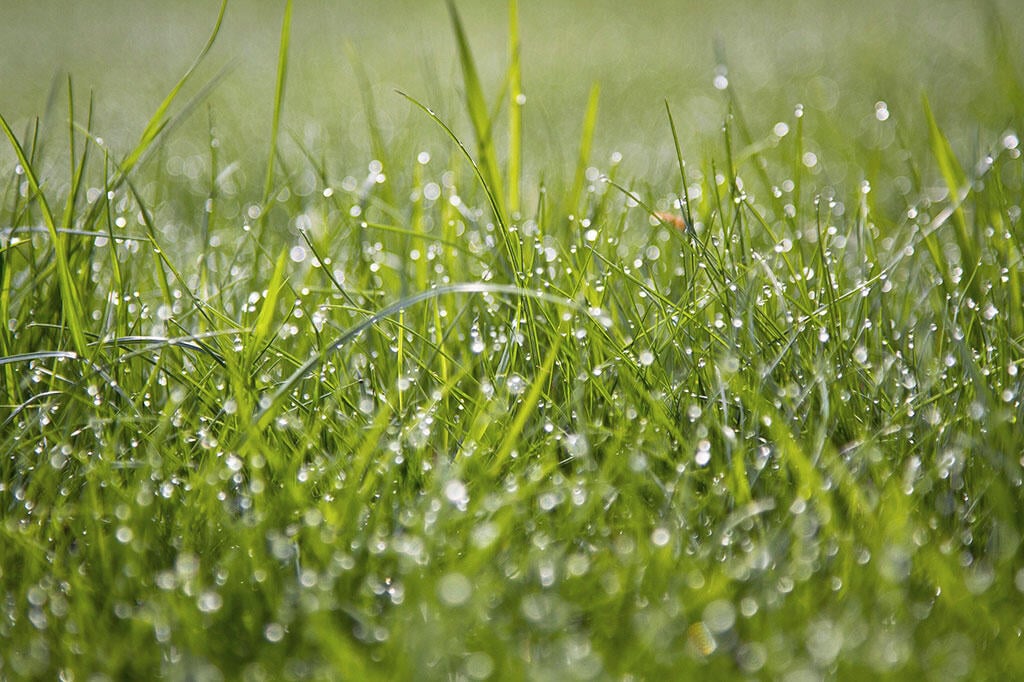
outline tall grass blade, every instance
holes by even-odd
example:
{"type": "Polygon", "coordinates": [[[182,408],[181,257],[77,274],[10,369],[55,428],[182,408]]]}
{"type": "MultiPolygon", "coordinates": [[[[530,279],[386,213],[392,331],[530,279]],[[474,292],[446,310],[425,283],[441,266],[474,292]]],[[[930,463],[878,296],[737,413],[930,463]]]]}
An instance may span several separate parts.
{"type": "MultiPolygon", "coordinates": [[[[362,97],[363,108],[369,135],[372,156],[387,167],[389,162],[387,148],[380,123],[379,110],[373,95],[372,85],[362,61],[351,43],[346,43],[346,49],[356,77],[359,84],[359,90],[362,97]]],[[[392,183],[385,183],[379,187],[384,200],[389,204],[393,203],[392,183]]]]}
{"type": "Polygon", "coordinates": [[[275,163],[287,72],[289,47],[293,4],[292,0],[287,0],[281,29],[278,59],[272,122],[268,155],[264,184],[261,215],[261,219],[266,216],[273,187],[275,163]]]}
{"type": "Polygon", "coordinates": [[[397,93],[404,97],[424,112],[441,127],[456,144],[470,164],[485,193],[494,216],[502,239],[508,261],[514,272],[518,272],[521,261],[521,256],[519,252],[519,243],[509,234],[508,227],[498,195],[486,176],[469,151],[450,127],[446,124],[430,109],[412,97],[401,91],[397,93]]]}
{"type": "Polygon", "coordinates": [[[540,398],[544,392],[561,347],[564,338],[558,334],[552,347],[547,350],[548,355],[542,367],[537,371],[530,389],[523,399],[514,419],[505,431],[501,443],[490,464],[490,471],[493,476],[498,476],[512,452],[520,442],[520,437],[531,416],[536,412],[540,398]]]}
{"type": "Polygon", "coordinates": [[[669,121],[680,177],[681,186],[680,195],[681,205],[686,222],[686,229],[692,233],[693,227],[693,217],[687,189],[686,167],[683,157],[676,126],[668,101],[665,100],[666,113],[669,121]]]}
{"type": "Polygon", "coordinates": [[[263,301],[254,326],[251,344],[254,350],[259,348],[269,335],[280,293],[285,284],[284,271],[288,259],[286,252],[282,252],[277,261],[273,274],[267,286],[267,294],[263,301]]]}
{"type": "Polygon", "coordinates": [[[588,103],[584,115],[577,161],[573,183],[570,190],[565,207],[566,215],[576,215],[581,211],[580,200],[584,186],[586,169],[589,163],[593,139],[596,126],[600,94],[600,87],[599,83],[594,83],[591,88],[588,99],[588,103]]]}
{"type": "Polygon", "coordinates": [[[501,194],[502,183],[493,142],[493,127],[476,66],[462,22],[453,0],[446,0],[457,43],[460,64],[463,76],[467,109],[474,130],[480,166],[484,175],[493,191],[493,199],[501,223],[507,224],[507,218],[501,194]]]}
{"type": "Polygon", "coordinates": [[[937,123],[927,97],[922,95],[922,102],[928,125],[932,152],[938,164],[940,172],[947,187],[953,208],[952,218],[957,245],[960,250],[965,273],[965,279],[973,281],[974,272],[978,264],[976,251],[971,237],[968,232],[967,222],[962,203],[969,190],[966,175],[957,159],[947,138],[937,123]]]}
{"type": "Polygon", "coordinates": [[[19,161],[34,196],[38,202],[53,247],[64,322],[70,334],[74,350],[80,354],[85,352],[87,345],[85,331],[85,319],[75,278],[72,273],[67,254],[67,236],[60,233],[52,212],[28,157],[5,118],[0,114],[0,124],[19,161]]]}
{"type": "Polygon", "coordinates": [[[220,8],[213,30],[200,52],[186,72],[174,86],[151,117],[142,134],[139,142],[131,153],[124,160],[121,165],[122,172],[126,174],[138,161],[158,136],[167,124],[166,114],[181,90],[197,68],[211,48],[220,30],[227,7],[227,0],[222,0],[220,8]]]}
{"type": "Polygon", "coordinates": [[[509,90],[509,138],[508,161],[508,210],[512,216],[518,215],[521,209],[520,202],[522,170],[523,125],[522,121],[523,93],[520,58],[521,48],[520,44],[518,0],[509,0],[509,66],[508,70],[509,90]]]}
{"type": "MultiPolygon", "coordinates": [[[[64,212],[61,221],[62,228],[70,228],[76,200],[81,184],[82,176],[86,163],[89,145],[84,146],[81,163],[76,163],[75,115],[74,96],[71,78],[69,74],[67,81],[68,112],[69,162],[69,176],[71,180],[71,188],[66,199],[64,212]]],[[[90,107],[89,118],[91,122],[92,110],[92,100],[90,96],[90,107]]]]}

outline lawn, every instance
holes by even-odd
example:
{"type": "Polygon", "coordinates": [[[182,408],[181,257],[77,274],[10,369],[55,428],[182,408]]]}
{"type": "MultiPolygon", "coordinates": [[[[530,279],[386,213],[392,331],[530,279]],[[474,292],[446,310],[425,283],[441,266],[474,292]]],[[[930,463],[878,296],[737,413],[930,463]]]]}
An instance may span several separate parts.
{"type": "Polygon", "coordinates": [[[725,2],[389,2],[350,7],[324,2],[74,3],[64,0],[10,9],[0,29],[0,321],[0,679],[555,679],[1011,679],[1024,673],[1024,259],[1024,160],[1024,18],[1011,2],[725,2]]]}

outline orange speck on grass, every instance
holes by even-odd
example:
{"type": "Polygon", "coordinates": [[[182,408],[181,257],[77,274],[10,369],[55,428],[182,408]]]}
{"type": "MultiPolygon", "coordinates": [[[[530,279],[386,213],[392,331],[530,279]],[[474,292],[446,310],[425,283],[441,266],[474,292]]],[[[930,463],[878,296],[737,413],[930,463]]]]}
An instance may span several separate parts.
{"type": "Polygon", "coordinates": [[[688,229],[688,225],[684,217],[667,211],[658,211],[654,213],[655,218],[662,222],[673,226],[680,230],[684,230],[688,229]]]}

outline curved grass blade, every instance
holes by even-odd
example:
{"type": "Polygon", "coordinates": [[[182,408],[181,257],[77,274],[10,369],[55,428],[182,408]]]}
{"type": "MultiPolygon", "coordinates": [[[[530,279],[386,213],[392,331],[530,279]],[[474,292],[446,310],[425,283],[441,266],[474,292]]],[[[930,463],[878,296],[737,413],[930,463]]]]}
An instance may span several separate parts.
{"type": "Polygon", "coordinates": [[[243,329],[233,329],[179,337],[147,336],[143,335],[118,337],[101,342],[97,345],[120,347],[124,346],[145,345],[143,348],[118,357],[123,360],[165,347],[178,347],[205,353],[215,360],[220,366],[226,366],[224,357],[212,349],[209,345],[202,343],[201,339],[219,336],[232,335],[250,331],[243,329]]]}
{"type": "Polygon", "coordinates": [[[132,168],[151,145],[167,123],[164,116],[181,90],[211,48],[220,30],[227,6],[227,0],[223,0],[213,29],[207,41],[202,49],[186,72],[171,90],[151,117],[136,147],[121,164],[122,173],[126,173],[132,168]]]}
{"type": "Polygon", "coordinates": [[[340,337],[319,353],[310,358],[291,374],[272,395],[265,407],[258,412],[255,418],[256,428],[263,428],[272,421],[280,404],[300,380],[325,361],[329,355],[339,350],[361,334],[380,322],[419,303],[450,294],[504,294],[528,297],[567,306],[590,315],[587,308],[571,300],[553,295],[509,285],[478,283],[464,283],[444,286],[418,293],[389,305],[345,332],[340,337]]]}
{"type": "Polygon", "coordinates": [[[38,351],[0,357],[0,366],[11,364],[50,359],[60,359],[81,362],[96,374],[122,398],[127,405],[132,405],[137,416],[139,411],[134,408],[134,404],[128,395],[103,367],[78,353],[71,351],[61,351],[38,351]]]}
{"type": "Polygon", "coordinates": [[[512,238],[508,231],[508,227],[503,212],[496,195],[480,167],[474,159],[472,155],[451,128],[430,109],[414,98],[399,90],[395,90],[398,94],[405,98],[424,112],[441,127],[455,143],[469,162],[486,195],[503,241],[507,257],[515,272],[519,272],[521,259],[517,250],[512,249],[512,238]]]}

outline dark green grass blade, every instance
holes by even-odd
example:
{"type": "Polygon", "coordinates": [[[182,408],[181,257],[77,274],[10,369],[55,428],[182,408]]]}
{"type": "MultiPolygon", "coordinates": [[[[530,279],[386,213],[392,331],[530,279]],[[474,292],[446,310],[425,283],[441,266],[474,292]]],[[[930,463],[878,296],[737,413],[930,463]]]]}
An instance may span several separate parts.
{"type": "Polygon", "coordinates": [[[693,218],[687,190],[686,168],[682,153],[676,126],[668,101],[665,100],[666,113],[669,121],[681,182],[680,199],[686,223],[686,229],[692,233],[693,227],[693,218]]]}
{"type": "MultiPolygon", "coordinates": [[[[71,188],[66,199],[65,206],[61,222],[62,228],[70,228],[74,214],[75,207],[82,185],[90,147],[88,144],[84,145],[81,158],[76,161],[75,110],[72,82],[69,75],[67,82],[68,103],[69,164],[70,168],[71,188]]],[[[91,128],[93,113],[93,99],[90,93],[88,114],[86,128],[91,128]]]]}

